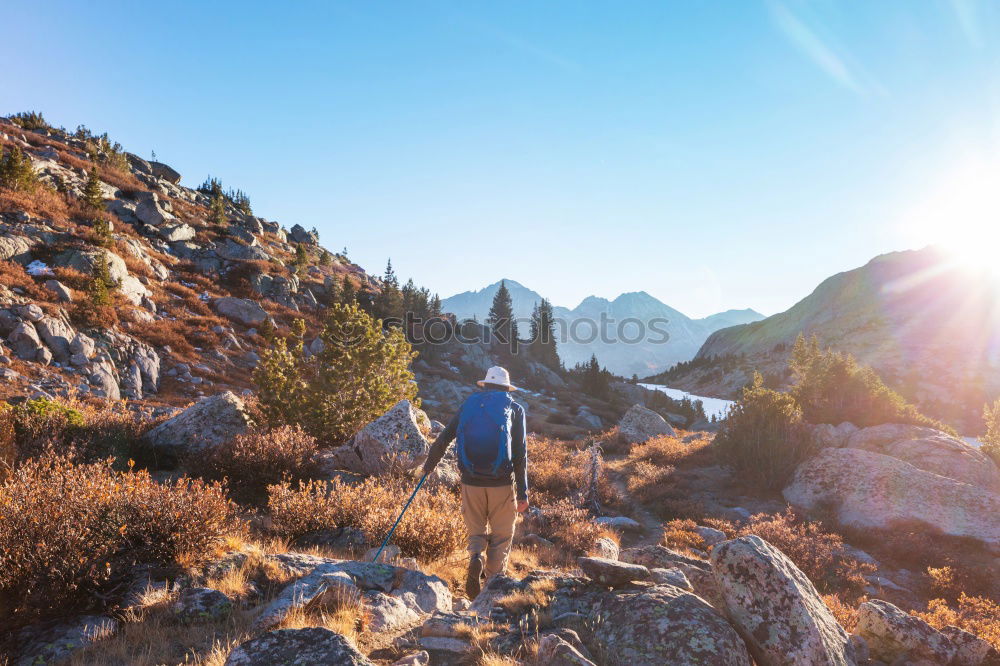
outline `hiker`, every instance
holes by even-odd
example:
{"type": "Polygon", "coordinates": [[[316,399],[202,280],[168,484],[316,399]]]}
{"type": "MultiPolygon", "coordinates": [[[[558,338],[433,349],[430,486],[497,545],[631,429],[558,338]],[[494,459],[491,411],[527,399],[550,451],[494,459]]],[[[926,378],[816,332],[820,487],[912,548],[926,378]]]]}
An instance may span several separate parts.
{"type": "Polygon", "coordinates": [[[428,475],[442,458],[452,440],[457,438],[457,455],[462,481],[462,510],[468,533],[468,548],[470,560],[466,582],[466,593],[472,600],[479,594],[483,581],[494,575],[505,572],[513,537],[517,513],[522,513],[528,509],[526,433],[524,408],[512,399],[510,393],[518,389],[510,383],[508,370],[495,365],[487,371],[485,378],[476,383],[483,389],[470,396],[433,443],[422,471],[428,475]]]}

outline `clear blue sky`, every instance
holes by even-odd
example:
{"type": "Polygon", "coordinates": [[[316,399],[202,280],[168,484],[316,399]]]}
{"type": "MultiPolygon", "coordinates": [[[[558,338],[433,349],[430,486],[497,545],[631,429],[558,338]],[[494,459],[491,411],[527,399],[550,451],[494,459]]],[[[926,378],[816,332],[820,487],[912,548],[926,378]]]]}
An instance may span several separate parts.
{"type": "Polygon", "coordinates": [[[258,215],[319,229],[325,246],[348,249],[352,259],[379,273],[390,256],[399,273],[446,296],[508,276],[570,307],[586,296],[645,290],[694,317],[730,307],[753,307],[768,314],[786,309],[830,274],[862,264],[874,255],[936,240],[935,225],[909,223],[927,193],[979,164],[996,165],[1000,133],[1000,6],[991,0],[766,1],[572,2],[203,2],[141,3],[20,2],[4,7],[0,114],[35,108],[70,130],[81,122],[147,157],[152,149],[193,187],[210,173],[247,192],[258,215]]]}

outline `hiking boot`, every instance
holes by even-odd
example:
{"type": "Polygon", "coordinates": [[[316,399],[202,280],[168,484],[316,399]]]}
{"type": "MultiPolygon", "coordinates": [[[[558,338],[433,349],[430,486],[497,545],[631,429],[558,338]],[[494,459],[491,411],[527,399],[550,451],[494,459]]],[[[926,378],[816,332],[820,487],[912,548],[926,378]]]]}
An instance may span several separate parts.
{"type": "Polygon", "coordinates": [[[484,565],[484,558],[482,554],[476,554],[471,557],[468,570],[465,587],[468,598],[473,601],[481,591],[482,578],[484,565]]]}

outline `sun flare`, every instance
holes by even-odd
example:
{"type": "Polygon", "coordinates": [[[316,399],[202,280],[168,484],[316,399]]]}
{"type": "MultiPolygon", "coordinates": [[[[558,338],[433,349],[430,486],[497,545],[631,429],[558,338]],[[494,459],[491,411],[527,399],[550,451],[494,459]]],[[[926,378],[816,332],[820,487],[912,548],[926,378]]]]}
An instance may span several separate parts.
{"type": "Polygon", "coordinates": [[[967,270],[985,274],[1000,284],[1000,159],[995,163],[972,162],[955,170],[922,197],[918,197],[919,202],[905,220],[908,235],[922,243],[931,243],[941,247],[967,270]]]}

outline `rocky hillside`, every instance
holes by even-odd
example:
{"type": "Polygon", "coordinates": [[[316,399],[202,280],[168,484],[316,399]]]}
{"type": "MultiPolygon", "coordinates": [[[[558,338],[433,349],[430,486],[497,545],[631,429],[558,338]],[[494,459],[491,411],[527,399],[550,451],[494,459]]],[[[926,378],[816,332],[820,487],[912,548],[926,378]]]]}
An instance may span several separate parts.
{"type": "Polygon", "coordinates": [[[877,257],[864,266],[832,276],[787,311],[757,322],[718,330],[707,339],[690,368],[669,377],[672,384],[702,394],[733,397],[755,368],[781,382],[790,348],[798,335],[816,336],[823,346],[850,353],[863,363],[872,366],[890,386],[921,407],[928,414],[957,424],[977,423],[983,404],[1000,393],[1000,308],[995,283],[955,263],[953,259],[933,248],[916,251],[896,252],[877,257]]]}
{"type": "MultiPolygon", "coordinates": [[[[764,316],[750,309],[731,310],[695,320],[642,291],[620,294],[613,300],[592,296],[586,298],[574,308],[553,307],[553,316],[563,324],[561,330],[576,332],[575,339],[560,340],[559,353],[563,362],[569,367],[588,360],[592,355],[596,355],[600,363],[613,373],[626,377],[633,375],[645,376],[668,368],[677,362],[690,360],[710,334],[721,328],[760,320],[764,316]],[[635,343],[620,343],[617,324],[625,320],[647,322],[645,339],[635,343]],[[612,322],[605,340],[596,334],[603,317],[612,322]],[[648,322],[655,319],[667,321],[655,330],[649,329],[648,322]]],[[[460,319],[475,317],[479,321],[485,321],[501,280],[480,290],[460,293],[443,300],[441,305],[460,319]]],[[[512,280],[503,280],[510,292],[515,316],[527,321],[535,304],[542,300],[542,295],[512,280]]],[[[631,324],[623,328],[623,338],[635,337],[637,329],[631,324]]],[[[526,324],[521,332],[522,336],[527,335],[526,324]]]]}
{"type": "Polygon", "coordinates": [[[213,193],[183,185],[181,175],[168,166],[105,145],[87,132],[70,133],[47,128],[28,131],[4,119],[0,123],[0,141],[8,155],[17,148],[29,160],[39,184],[31,190],[0,189],[0,313],[0,397],[44,395],[144,399],[152,403],[183,403],[206,393],[247,388],[263,339],[259,333],[265,322],[287,327],[293,318],[305,318],[311,329],[332,285],[347,278],[358,287],[375,287],[378,283],[343,256],[324,251],[316,234],[294,224],[291,229],[257,216],[232,196],[222,196],[224,210],[212,212],[213,193]],[[96,307],[91,295],[97,265],[105,265],[111,289],[109,307],[96,307]],[[102,211],[85,206],[89,171],[96,163],[102,211]],[[103,237],[93,220],[110,221],[110,228],[103,237]],[[296,266],[297,247],[307,258],[296,266]]]}

